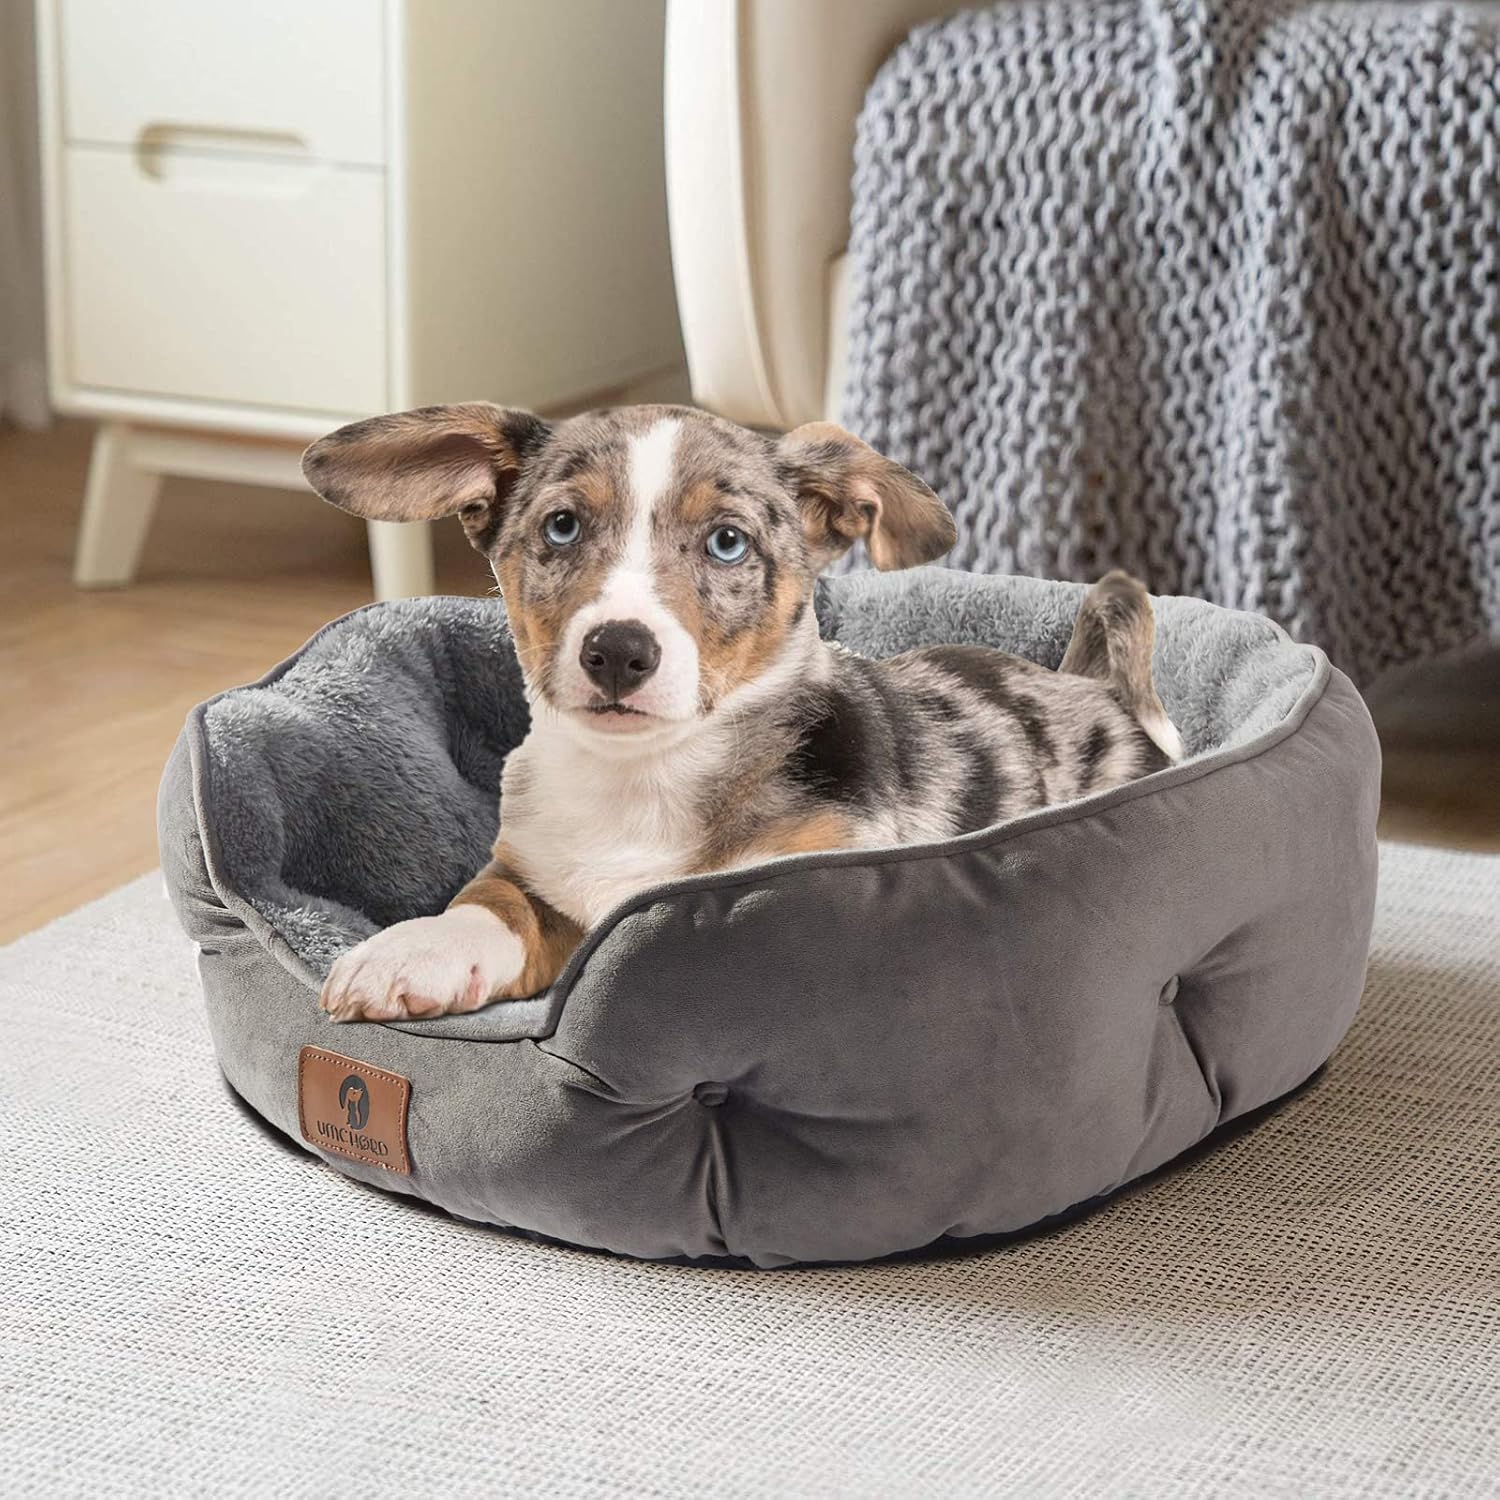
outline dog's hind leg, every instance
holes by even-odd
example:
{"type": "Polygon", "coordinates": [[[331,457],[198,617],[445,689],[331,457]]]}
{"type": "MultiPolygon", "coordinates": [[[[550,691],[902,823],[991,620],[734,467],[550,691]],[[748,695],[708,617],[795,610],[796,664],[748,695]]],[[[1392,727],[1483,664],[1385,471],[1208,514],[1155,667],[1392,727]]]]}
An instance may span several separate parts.
{"type": "Polygon", "coordinates": [[[1152,673],[1155,621],[1151,600],[1141,582],[1118,569],[1107,574],[1089,589],[1080,607],[1060,671],[1108,682],[1123,706],[1171,761],[1181,760],[1184,751],[1180,733],[1168,717],[1157,692],[1152,673]]]}

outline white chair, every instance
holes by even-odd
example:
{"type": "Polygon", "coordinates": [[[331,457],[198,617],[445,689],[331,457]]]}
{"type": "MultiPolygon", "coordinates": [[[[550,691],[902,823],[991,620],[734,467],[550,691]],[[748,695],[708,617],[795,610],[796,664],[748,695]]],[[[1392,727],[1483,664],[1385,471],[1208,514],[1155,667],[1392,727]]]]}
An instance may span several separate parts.
{"type": "Polygon", "coordinates": [[[667,33],[667,174],[670,229],[678,302],[694,397],[710,409],[744,424],[780,428],[835,415],[842,379],[852,152],[857,115],[866,89],[885,57],[913,26],[961,8],[954,0],[669,0],[667,33]]]}

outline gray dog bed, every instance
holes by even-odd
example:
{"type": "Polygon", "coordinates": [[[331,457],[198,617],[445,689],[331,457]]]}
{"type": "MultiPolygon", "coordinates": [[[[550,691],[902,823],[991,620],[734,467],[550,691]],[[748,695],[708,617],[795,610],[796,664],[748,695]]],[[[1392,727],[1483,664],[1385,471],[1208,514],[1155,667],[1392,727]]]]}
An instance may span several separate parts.
{"type": "MultiPolygon", "coordinates": [[[[528,728],[522,685],[498,603],[450,597],[371,607],[335,622],[260,682],[194,709],[166,771],[159,810],[164,867],[183,926],[197,943],[213,1038],[228,1082],[267,1120],[354,1178],[425,1198],[462,1217],[640,1257],[734,1257],[761,1265],[867,1258],[1016,1231],[1062,1215],[1160,1167],[1228,1122],[1293,1091],[1323,1064],[1351,1022],[1362,989],[1375,886],[1379,751],[1362,699],[1317,649],[1295,644],[1268,621],[1186,599],[1158,600],[1157,682],[1190,758],[1160,775],[935,846],[801,856],[668,884],[628,901],[592,932],[548,994],[438,1021],[336,1026],[319,1013],[316,991],[336,955],[385,924],[437,910],[484,861],[495,830],[500,763],[528,728]]],[[[824,581],[817,602],[823,633],[871,656],[937,642],[987,642],[1055,667],[1068,641],[1080,587],[928,569],[824,581]]]]}

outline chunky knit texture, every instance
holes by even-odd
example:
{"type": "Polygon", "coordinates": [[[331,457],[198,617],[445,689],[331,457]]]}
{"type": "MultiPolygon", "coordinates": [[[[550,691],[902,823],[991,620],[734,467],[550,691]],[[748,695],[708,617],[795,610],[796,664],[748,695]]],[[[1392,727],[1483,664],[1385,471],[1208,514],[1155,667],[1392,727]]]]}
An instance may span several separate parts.
{"type": "Polygon", "coordinates": [[[1155,592],[1185,592],[1268,614],[1359,679],[1500,626],[1500,7],[1273,0],[1019,0],[916,30],[872,85],[858,128],[851,245],[855,281],[845,422],[927,479],[957,511],[961,537],[952,565],[1087,580],[1118,564],[1141,574],[1155,592]]]}

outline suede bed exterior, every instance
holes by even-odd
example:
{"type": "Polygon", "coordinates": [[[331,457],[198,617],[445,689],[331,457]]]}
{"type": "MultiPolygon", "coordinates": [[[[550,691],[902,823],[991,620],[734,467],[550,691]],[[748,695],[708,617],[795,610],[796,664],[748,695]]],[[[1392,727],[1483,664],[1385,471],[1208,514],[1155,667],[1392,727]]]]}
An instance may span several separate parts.
{"type": "MultiPolygon", "coordinates": [[[[938,845],[802,856],[672,883],[631,899],[592,931],[548,995],[437,1021],[335,1026],[317,1009],[317,987],[336,955],[386,923],[438,910],[486,857],[496,827],[499,766],[527,729],[526,704],[498,602],[430,598],[369,608],[335,622],[259,683],[221,695],[193,712],[168,766],[159,802],[163,863],[180,919],[197,944],[214,1043],[230,1085],[274,1126],[298,1140],[297,1053],[311,1043],[410,1078],[410,1177],[326,1155],[341,1172],[393,1191],[417,1194],[460,1216],[643,1258],[734,1257],[762,1266],[865,1259],[1032,1226],[1152,1172],[1226,1123],[1297,1088],[1327,1060],[1353,1018],[1363,984],[1375,889],[1379,748],[1361,697],[1315,648],[1295,644],[1268,621],[1186,599],[1158,599],[1157,682],[1189,758],[1154,777],[938,845]]],[[[823,634],[872,656],[937,642],[990,643],[1053,667],[1062,658],[1081,587],[924,568],[905,575],[859,574],[819,584],[823,634]]]]}

